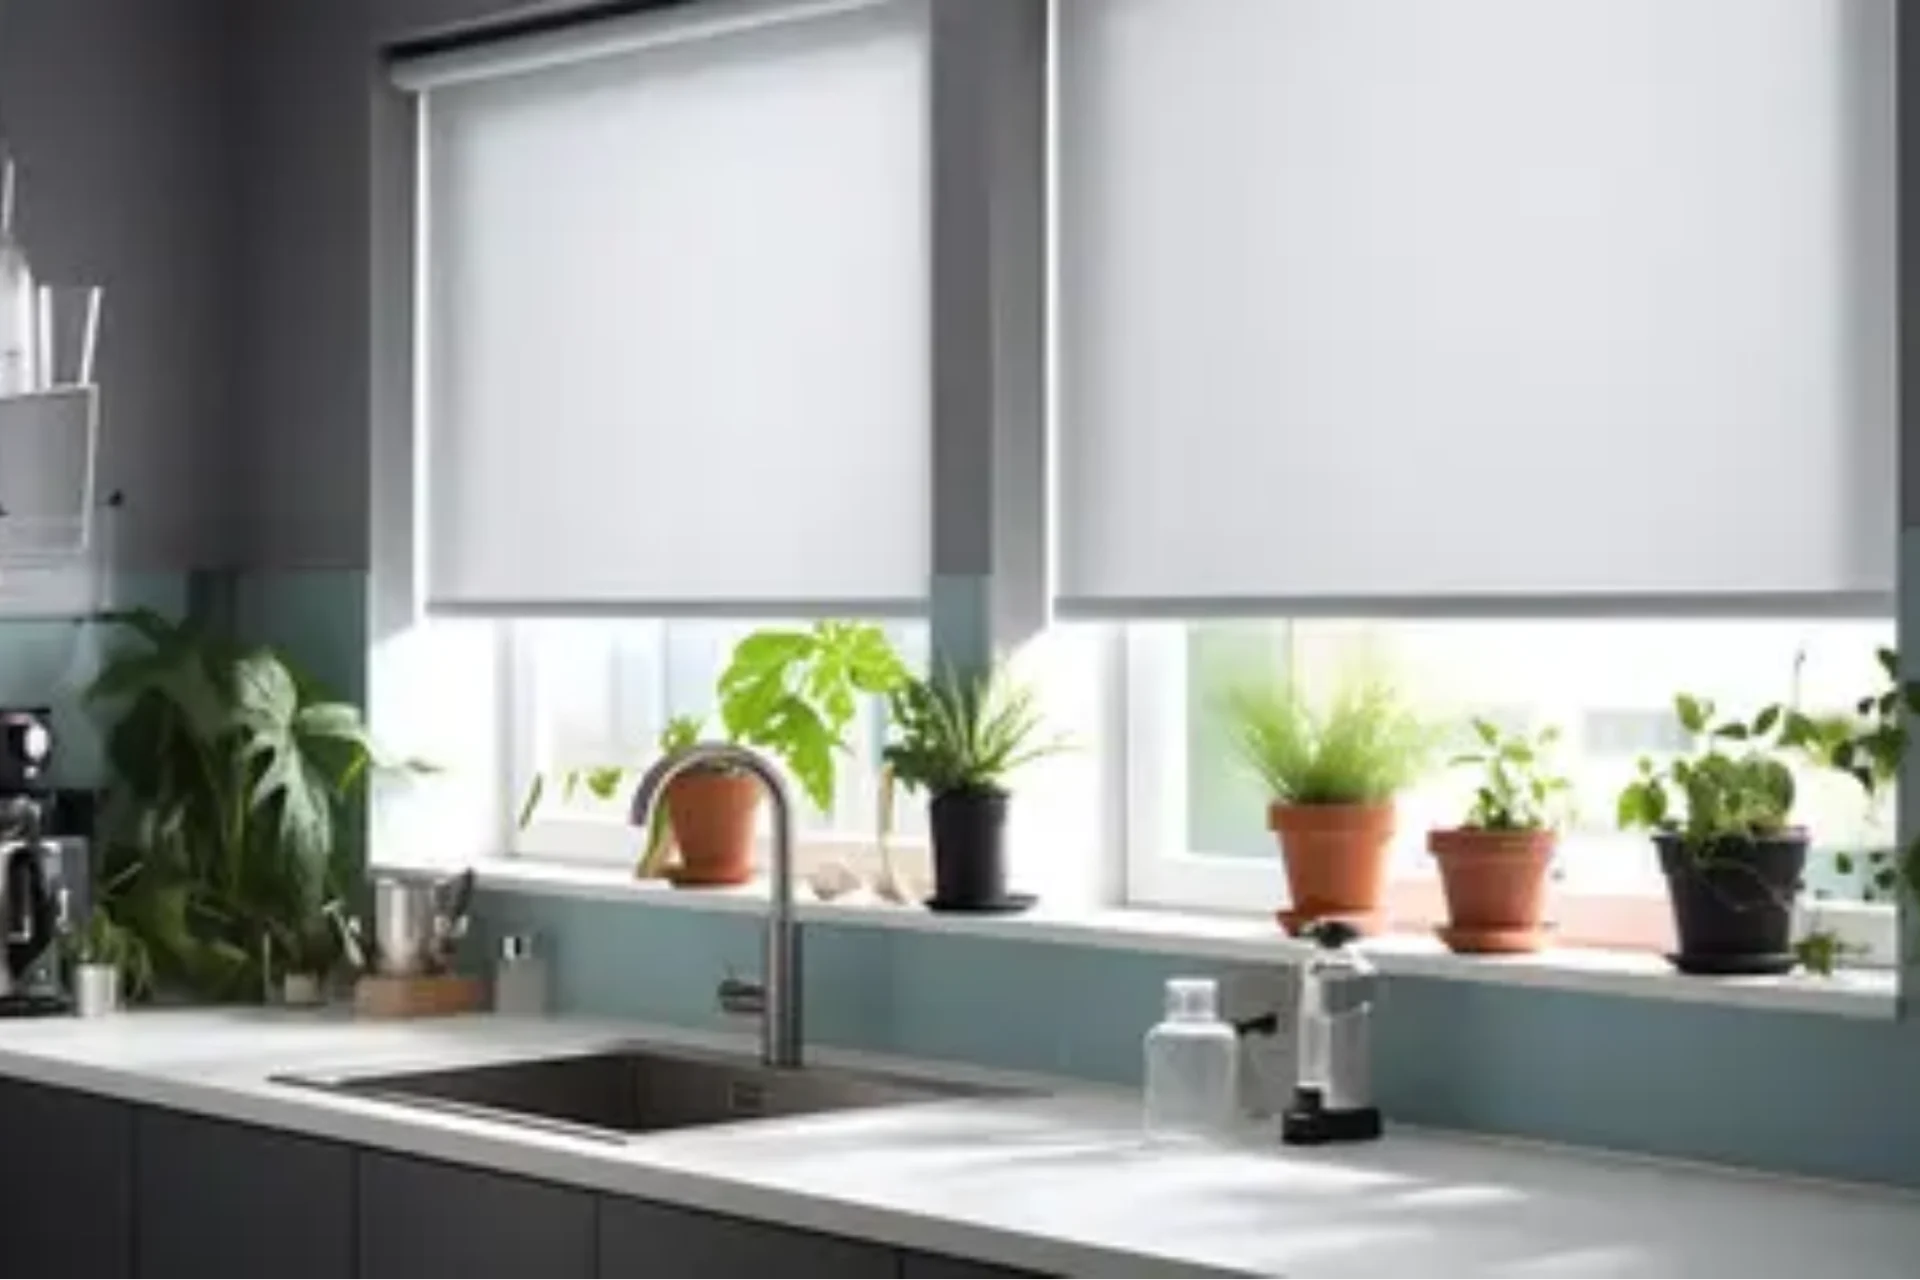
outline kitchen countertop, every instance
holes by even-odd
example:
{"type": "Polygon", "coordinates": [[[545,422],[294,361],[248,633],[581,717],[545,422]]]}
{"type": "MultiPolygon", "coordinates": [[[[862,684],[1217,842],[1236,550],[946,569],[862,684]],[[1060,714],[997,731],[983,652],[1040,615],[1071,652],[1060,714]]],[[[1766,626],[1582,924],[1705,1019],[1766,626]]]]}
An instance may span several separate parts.
{"type": "MultiPolygon", "coordinates": [[[[194,1112],[1021,1269],[1064,1275],[1497,1275],[1740,1276],[1911,1275],[1920,1272],[1920,1199],[1898,1191],[1761,1177],[1705,1168],[1399,1128],[1380,1143],[1312,1150],[1282,1149],[1251,1129],[1239,1145],[1168,1148],[1143,1141],[1132,1097],[1067,1085],[1049,1096],[954,1101],[650,1134],[616,1144],[272,1083],[280,1073],[423,1067],[589,1049],[634,1040],[748,1050],[747,1040],[606,1023],[471,1018],[404,1024],[263,1011],[165,1011],[90,1021],[55,1019],[0,1023],[0,1075],[194,1112]]],[[[1007,1076],[823,1051],[817,1059],[1004,1083],[1007,1076]]]]}

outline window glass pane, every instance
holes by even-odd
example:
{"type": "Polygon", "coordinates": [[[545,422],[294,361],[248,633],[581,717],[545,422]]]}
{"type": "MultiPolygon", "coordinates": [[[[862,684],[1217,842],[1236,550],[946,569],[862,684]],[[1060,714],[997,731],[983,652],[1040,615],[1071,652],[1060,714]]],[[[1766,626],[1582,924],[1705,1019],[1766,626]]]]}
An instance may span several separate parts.
{"type": "MultiPolygon", "coordinates": [[[[807,623],[704,621],[542,621],[517,624],[517,713],[530,769],[556,780],[567,771],[617,766],[625,771],[610,795],[599,798],[583,787],[549,786],[542,814],[622,819],[638,772],[656,757],[658,736],[670,716],[699,716],[706,736],[721,737],[715,687],[738,642],[766,627],[803,628],[807,623]]],[[[829,813],[802,802],[798,821],[803,832],[871,835],[875,827],[879,756],[888,732],[884,700],[865,698],[847,735],[847,751],[837,758],[835,803],[829,813]]],[[[891,623],[885,629],[911,671],[926,669],[928,628],[918,623],[891,623]]],[[[896,808],[896,831],[903,839],[924,835],[925,820],[921,805],[901,805],[896,808]]]]}

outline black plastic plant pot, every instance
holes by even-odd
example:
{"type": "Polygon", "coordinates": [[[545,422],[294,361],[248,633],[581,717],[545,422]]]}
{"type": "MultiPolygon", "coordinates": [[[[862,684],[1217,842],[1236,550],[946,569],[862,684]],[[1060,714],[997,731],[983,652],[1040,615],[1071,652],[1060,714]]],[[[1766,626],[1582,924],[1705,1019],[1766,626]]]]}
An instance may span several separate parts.
{"type": "Polygon", "coordinates": [[[947,910],[991,909],[1007,902],[1005,846],[1005,833],[1010,795],[998,790],[956,790],[937,795],[930,802],[929,811],[935,879],[935,906],[947,910]]]}
{"type": "Polygon", "coordinates": [[[1684,972],[1724,974],[1785,973],[1794,963],[1791,945],[1792,912],[1809,846],[1807,834],[1797,831],[1764,838],[1730,838],[1694,846],[1677,835],[1663,834],[1654,837],[1674,914],[1678,947],[1672,963],[1684,972]]]}

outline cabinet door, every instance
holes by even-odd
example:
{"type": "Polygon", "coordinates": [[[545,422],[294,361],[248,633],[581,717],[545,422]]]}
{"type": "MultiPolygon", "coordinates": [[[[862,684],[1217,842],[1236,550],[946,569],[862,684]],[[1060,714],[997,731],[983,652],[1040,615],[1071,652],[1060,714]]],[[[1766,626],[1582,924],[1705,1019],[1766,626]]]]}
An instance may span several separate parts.
{"type": "Polygon", "coordinates": [[[594,1203],[592,1194],[501,1174],[370,1151],[359,1156],[359,1274],[370,1276],[577,1277],[594,1274],[594,1203]]]}
{"type": "Polygon", "coordinates": [[[174,1277],[344,1276],[352,1271],[353,1156],[351,1148],[297,1135],[161,1110],[141,1110],[135,1123],[136,1264],[139,1275],[174,1277]]]}
{"type": "Polygon", "coordinates": [[[912,1280],[993,1280],[1003,1278],[1034,1276],[1041,1273],[1018,1271],[990,1264],[942,1255],[912,1252],[903,1252],[898,1255],[898,1276],[912,1280]]]}
{"type": "Polygon", "coordinates": [[[133,1109],[125,1104],[71,1091],[12,1081],[0,1081],[0,1267],[10,1276],[130,1276],[133,1217],[133,1109]]]}
{"type": "Polygon", "coordinates": [[[891,1250],[841,1238],[628,1199],[602,1197],[599,1219],[600,1276],[613,1277],[894,1277],[896,1264],[891,1250]]]}

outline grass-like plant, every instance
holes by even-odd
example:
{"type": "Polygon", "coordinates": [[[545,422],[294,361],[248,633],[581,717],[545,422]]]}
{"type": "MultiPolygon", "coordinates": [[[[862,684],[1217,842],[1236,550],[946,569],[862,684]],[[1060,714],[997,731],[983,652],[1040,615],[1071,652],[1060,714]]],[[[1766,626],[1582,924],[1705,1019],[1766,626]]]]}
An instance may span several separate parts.
{"type": "Polygon", "coordinates": [[[1065,750],[1069,744],[1058,736],[1043,736],[1044,718],[1035,692],[997,665],[983,674],[969,675],[947,668],[926,678],[912,680],[893,691],[890,702],[898,737],[885,748],[884,761],[891,777],[903,785],[937,796],[957,792],[1005,792],[1008,777],[1032,761],[1065,750]]]}
{"type": "Polygon", "coordinates": [[[1235,755],[1265,787],[1272,801],[1288,806],[1385,803],[1416,780],[1432,760],[1439,740],[1434,727],[1413,711],[1393,683],[1376,676],[1347,675],[1323,703],[1310,699],[1295,680],[1241,675],[1220,694],[1219,705],[1235,755]]]}

